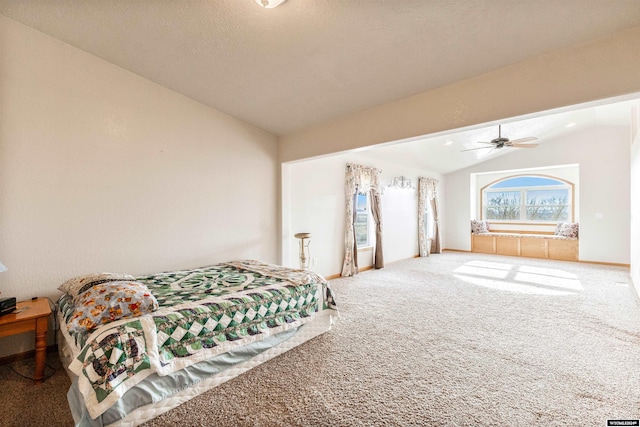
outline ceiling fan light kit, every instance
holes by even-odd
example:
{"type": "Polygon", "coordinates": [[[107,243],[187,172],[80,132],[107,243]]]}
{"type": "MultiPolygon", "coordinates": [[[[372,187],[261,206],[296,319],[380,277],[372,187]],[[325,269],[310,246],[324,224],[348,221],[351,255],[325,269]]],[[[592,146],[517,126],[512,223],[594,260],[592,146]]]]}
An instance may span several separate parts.
{"type": "Polygon", "coordinates": [[[470,151],[490,148],[493,152],[493,150],[500,149],[505,147],[518,148],[533,148],[539,145],[537,144],[529,144],[528,142],[537,140],[538,138],[534,137],[530,137],[520,138],[512,141],[508,138],[501,136],[501,125],[499,125],[499,136],[489,142],[483,141],[479,141],[476,143],[485,144],[488,146],[466,149],[461,152],[470,151]]]}

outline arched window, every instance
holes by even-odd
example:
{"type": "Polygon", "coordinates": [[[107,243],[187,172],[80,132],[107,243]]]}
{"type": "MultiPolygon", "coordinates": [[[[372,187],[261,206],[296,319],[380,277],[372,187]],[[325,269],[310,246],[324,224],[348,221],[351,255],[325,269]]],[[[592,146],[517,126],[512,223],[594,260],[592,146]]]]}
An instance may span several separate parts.
{"type": "Polygon", "coordinates": [[[482,203],[482,218],[487,220],[501,222],[555,223],[569,221],[573,222],[573,184],[553,177],[530,175],[520,175],[499,180],[481,189],[482,203]]]}

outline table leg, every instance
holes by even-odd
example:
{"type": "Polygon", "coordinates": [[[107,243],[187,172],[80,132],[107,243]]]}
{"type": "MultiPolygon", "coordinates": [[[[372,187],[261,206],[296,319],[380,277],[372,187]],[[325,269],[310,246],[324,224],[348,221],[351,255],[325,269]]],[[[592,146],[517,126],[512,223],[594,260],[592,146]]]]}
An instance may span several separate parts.
{"type": "Polygon", "coordinates": [[[37,324],[35,338],[35,368],[34,383],[36,384],[41,383],[44,377],[44,374],[46,362],[46,349],[47,345],[46,338],[48,326],[48,317],[37,319],[37,324]]]}

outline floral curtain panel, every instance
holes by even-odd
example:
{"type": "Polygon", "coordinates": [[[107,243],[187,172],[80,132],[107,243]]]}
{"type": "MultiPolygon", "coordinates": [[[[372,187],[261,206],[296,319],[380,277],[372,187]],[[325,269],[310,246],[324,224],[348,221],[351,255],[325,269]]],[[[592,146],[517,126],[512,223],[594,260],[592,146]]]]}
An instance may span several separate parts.
{"type": "Polygon", "coordinates": [[[428,178],[419,177],[418,180],[418,228],[419,234],[418,238],[419,244],[419,256],[424,257],[429,256],[429,251],[426,226],[424,219],[428,200],[427,191],[428,184],[427,183],[428,178]]]}
{"type": "Polygon", "coordinates": [[[374,268],[379,269],[384,267],[384,263],[382,247],[382,230],[381,207],[381,201],[380,192],[376,189],[372,188],[370,192],[372,217],[376,225],[376,239],[374,257],[374,268]]]}
{"type": "Polygon", "coordinates": [[[345,184],[345,237],[344,246],[345,254],[341,276],[351,276],[358,274],[357,255],[357,247],[355,235],[355,227],[354,196],[358,193],[364,194],[369,193],[371,202],[373,218],[376,225],[376,241],[375,268],[380,268],[384,267],[382,255],[382,224],[381,217],[379,177],[381,171],[375,168],[348,163],[346,167],[345,184]]]}
{"type": "Polygon", "coordinates": [[[421,257],[427,256],[431,253],[442,253],[441,235],[439,228],[439,212],[437,188],[438,180],[431,178],[424,178],[420,177],[418,181],[418,206],[419,252],[421,257]],[[424,220],[424,216],[427,202],[431,204],[433,214],[434,230],[434,235],[430,247],[424,220]]]}

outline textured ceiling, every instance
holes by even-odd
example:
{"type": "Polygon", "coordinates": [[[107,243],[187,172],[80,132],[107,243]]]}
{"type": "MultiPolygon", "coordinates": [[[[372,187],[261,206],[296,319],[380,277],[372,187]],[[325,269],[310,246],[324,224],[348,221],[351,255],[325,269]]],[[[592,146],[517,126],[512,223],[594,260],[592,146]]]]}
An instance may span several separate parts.
{"type": "Polygon", "coordinates": [[[605,36],[640,24],[640,1],[633,0],[289,0],[275,9],[263,9],[253,0],[0,0],[0,13],[228,114],[280,135],[480,74],[535,56],[605,36]]]}

